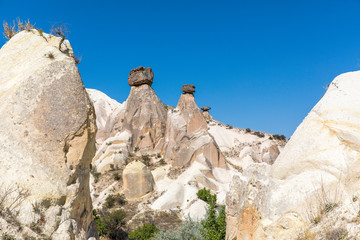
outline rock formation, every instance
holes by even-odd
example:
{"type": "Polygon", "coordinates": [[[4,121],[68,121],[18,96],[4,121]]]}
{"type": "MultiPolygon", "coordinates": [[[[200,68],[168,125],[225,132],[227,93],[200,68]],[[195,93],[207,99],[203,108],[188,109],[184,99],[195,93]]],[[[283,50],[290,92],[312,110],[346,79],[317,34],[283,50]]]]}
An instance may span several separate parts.
{"type": "Polygon", "coordinates": [[[145,84],[151,86],[153,82],[154,75],[151,68],[145,68],[141,66],[137,68],[131,70],[128,79],[128,84],[131,86],[139,86],[145,84]]]}
{"type": "Polygon", "coordinates": [[[195,86],[190,84],[186,84],[181,88],[181,92],[182,91],[185,93],[193,94],[195,91],[195,86]]]}
{"type": "MultiPolygon", "coordinates": [[[[326,93],[311,111],[294,133],[290,140],[275,162],[270,172],[270,177],[261,181],[261,185],[256,193],[247,196],[255,181],[242,183],[234,179],[234,184],[244,189],[237,198],[244,204],[238,204],[236,212],[238,218],[233,228],[228,230],[227,239],[232,239],[236,235],[240,239],[265,239],[271,236],[274,239],[295,239],[306,229],[314,233],[320,240],[337,229],[343,229],[349,239],[359,236],[360,229],[354,222],[357,218],[358,207],[357,200],[360,193],[359,181],[360,119],[358,112],[360,105],[360,99],[358,95],[360,88],[360,71],[340,75],[331,83],[326,93]],[[246,224],[247,233],[239,230],[246,224]],[[257,221],[249,222],[245,219],[257,219],[257,221]],[[316,221],[316,226],[312,225],[316,221]]],[[[228,212],[229,221],[232,213],[228,212]]],[[[232,193],[228,193],[229,199],[232,193]]]]}
{"type": "MultiPolygon", "coordinates": [[[[123,164],[130,152],[134,151],[139,154],[155,154],[161,152],[164,142],[166,122],[166,111],[164,105],[150,86],[149,81],[152,83],[153,75],[151,68],[139,67],[130,71],[129,78],[129,85],[132,85],[128,99],[122,104],[114,104],[114,108],[112,112],[108,112],[100,115],[100,119],[106,119],[106,123],[101,123],[105,126],[100,132],[98,142],[100,146],[93,161],[99,172],[103,172],[110,169],[111,164],[119,166],[123,164]]],[[[94,93],[93,100],[100,99],[108,105],[112,104],[110,100],[94,93]]],[[[94,104],[96,109],[102,109],[101,101],[97,100],[94,104]]]]}
{"type": "MultiPolygon", "coordinates": [[[[207,132],[207,123],[201,111],[195,102],[193,94],[184,93],[181,96],[175,109],[169,112],[167,123],[166,131],[165,158],[166,160],[171,162],[173,166],[187,166],[196,159],[199,155],[204,155],[213,167],[226,167],[224,158],[212,136],[207,132]]],[[[185,85],[182,89],[185,93],[185,86],[196,86],[190,85],[185,85]]]]}
{"type": "Polygon", "coordinates": [[[123,172],[123,175],[124,193],[127,199],[132,199],[141,197],[149,192],[153,191],[154,187],[154,180],[151,171],[142,163],[138,161],[133,161],[126,166],[123,172]]]}
{"type": "MultiPolygon", "coordinates": [[[[89,190],[89,175],[91,160],[95,152],[95,138],[96,130],[94,109],[86,92],[73,58],[58,50],[59,43],[61,39],[44,33],[41,36],[37,30],[19,32],[0,49],[0,151],[1,155],[0,164],[1,174],[0,185],[1,198],[6,197],[0,208],[8,209],[22,226],[22,230],[14,232],[18,237],[21,231],[30,236],[39,237],[36,233],[30,230],[31,224],[36,223],[43,235],[55,239],[86,239],[94,234],[92,226],[92,208],[89,190]],[[7,194],[5,189],[13,189],[11,193],[7,194]]],[[[62,44],[67,47],[67,52],[72,53],[70,44],[67,40],[62,44]]]]}
{"type": "Polygon", "coordinates": [[[201,107],[201,110],[203,110],[203,115],[207,122],[211,121],[212,120],[213,120],[212,116],[210,115],[209,110],[212,108],[210,107],[201,107]]]}

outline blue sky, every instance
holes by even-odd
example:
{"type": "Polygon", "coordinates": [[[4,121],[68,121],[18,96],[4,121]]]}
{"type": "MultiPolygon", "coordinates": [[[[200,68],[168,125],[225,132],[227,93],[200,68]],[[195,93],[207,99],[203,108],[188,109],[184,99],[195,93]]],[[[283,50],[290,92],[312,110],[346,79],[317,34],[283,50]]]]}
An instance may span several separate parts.
{"type": "MultiPolygon", "coordinates": [[[[126,80],[131,69],[139,66],[152,67],[155,76],[153,88],[164,103],[172,106],[176,105],[181,93],[180,88],[183,84],[196,84],[195,98],[199,106],[212,106],[211,113],[215,119],[234,126],[290,136],[303,119],[325,92],[326,86],[338,75],[345,72],[358,70],[360,66],[360,0],[294,1],[257,1],[253,0],[223,1],[200,0],[162,1],[66,1],[16,1],[0,0],[0,20],[11,21],[16,18],[29,19],[46,32],[50,29],[53,23],[67,24],[70,31],[69,39],[76,54],[82,57],[82,62],[78,65],[86,88],[97,88],[120,102],[126,100],[130,90],[126,80]]],[[[0,38],[0,46],[5,43],[7,39],[0,38]]]]}

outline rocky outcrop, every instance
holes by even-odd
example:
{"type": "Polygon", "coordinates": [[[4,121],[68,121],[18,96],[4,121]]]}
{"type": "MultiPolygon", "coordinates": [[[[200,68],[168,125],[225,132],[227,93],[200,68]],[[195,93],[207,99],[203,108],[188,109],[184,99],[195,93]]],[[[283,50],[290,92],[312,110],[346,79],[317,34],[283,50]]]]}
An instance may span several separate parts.
{"type": "Polygon", "coordinates": [[[128,199],[132,199],[141,197],[150,192],[153,191],[155,183],[151,172],[144,164],[139,161],[133,161],[126,166],[123,172],[122,179],[123,177],[123,185],[125,197],[128,199]]]}
{"type": "Polygon", "coordinates": [[[210,107],[201,107],[201,110],[203,110],[203,115],[207,122],[214,120],[212,119],[214,118],[210,115],[209,110],[212,108],[210,107]]]}
{"type": "Polygon", "coordinates": [[[202,110],[205,112],[210,110],[212,108],[207,106],[205,107],[201,107],[201,111],[202,110]]]}
{"type": "Polygon", "coordinates": [[[188,165],[196,159],[200,155],[204,155],[213,167],[226,167],[225,160],[216,143],[212,136],[207,132],[207,123],[201,111],[195,102],[193,94],[182,94],[176,108],[170,111],[168,115],[165,150],[165,159],[173,164],[173,166],[184,166],[188,165]]]}
{"type": "Polygon", "coordinates": [[[154,75],[151,68],[145,68],[141,66],[137,68],[131,70],[128,79],[128,84],[131,86],[139,86],[145,84],[151,86],[153,82],[154,75]]]}
{"type": "Polygon", "coordinates": [[[181,87],[181,91],[183,91],[185,93],[193,94],[195,91],[195,86],[190,84],[186,84],[181,87]]]}
{"type": "MultiPolygon", "coordinates": [[[[73,58],[58,50],[60,38],[44,34],[40,35],[36,30],[19,32],[0,49],[0,57],[0,167],[2,174],[0,181],[1,198],[6,197],[1,208],[10,210],[26,232],[33,223],[38,225],[43,235],[55,239],[86,239],[94,234],[92,226],[92,209],[89,191],[89,175],[91,160],[95,152],[95,138],[96,130],[94,109],[86,92],[73,58]],[[10,194],[6,194],[6,189],[14,189],[10,194]]],[[[72,52],[69,42],[65,41],[62,45],[67,47],[67,52],[72,52]]],[[[37,236],[33,231],[29,230],[30,236],[37,236]]]]}
{"type": "Polygon", "coordinates": [[[96,140],[98,144],[102,144],[111,134],[111,129],[109,129],[111,125],[114,114],[117,114],[123,110],[123,105],[115,100],[109,97],[103,93],[97,90],[93,89],[86,89],[87,92],[94,106],[96,114],[96,123],[98,130],[96,136],[96,140]]]}
{"type": "MultiPolygon", "coordinates": [[[[273,165],[269,178],[262,181],[267,189],[264,193],[259,192],[254,195],[254,199],[264,199],[259,203],[249,202],[249,206],[257,210],[256,214],[251,214],[252,219],[258,217],[262,220],[248,226],[247,229],[254,228],[256,232],[263,232],[265,236],[275,239],[294,239],[303,230],[307,228],[314,232],[319,239],[336,230],[334,226],[345,229],[347,239],[358,236],[359,228],[353,224],[359,206],[355,203],[360,193],[358,172],[360,165],[359,159],[360,147],[360,118],[358,112],[360,105],[360,99],[358,95],[360,88],[360,71],[340,75],[331,83],[326,93],[297,129],[284,149],[280,154],[273,165]],[[312,225],[313,221],[317,223],[316,226],[312,225]]],[[[235,235],[234,230],[239,235],[239,227],[244,223],[240,216],[237,223],[232,225],[238,226],[228,233],[228,239],[235,235]]],[[[248,192],[253,183],[249,182],[244,192],[248,192]]],[[[239,215],[247,209],[241,206],[238,211],[239,215]]],[[[241,239],[250,239],[252,235],[248,234],[241,239]]],[[[240,194],[240,199],[246,198],[245,194],[240,194]]],[[[259,237],[254,239],[264,239],[259,237]]]]}

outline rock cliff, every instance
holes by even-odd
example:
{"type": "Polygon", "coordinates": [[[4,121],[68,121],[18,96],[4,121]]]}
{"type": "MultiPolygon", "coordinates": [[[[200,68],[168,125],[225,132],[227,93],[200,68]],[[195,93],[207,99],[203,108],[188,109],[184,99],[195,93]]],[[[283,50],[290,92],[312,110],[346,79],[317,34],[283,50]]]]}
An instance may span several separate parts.
{"type": "Polygon", "coordinates": [[[295,239],[307,235],[322,239],[341,231],[347,238],[352,239],[359,236],[360,229],[356,223],[358,218],[358,197],[360,193],[358,173],[359,169],[360,118],[358,112],[360,101],[357,94],[360,89],[360,71],[343,74],[335,78],[322,98],[311,111],[297,129],[273,165],[271,169],[253,171],[250,177],[238,178],[233,180],[232,189],[228,195],[228,220],[233,221],[233,217],[237,218],[236,222],[228,232],[227,239],[287,239],[295,239]],[[231,200],[236,193],[237,204],[231,200]],[[248,180],[252,176],[253,181],[248,180]],[[253,186],[257,186],[255,190],[253,186]]]}
{"type": "MultiPolygon", "coordinates": [[[[0,190],[2,199],[0,209],[8,214],[23,226],[22,231],[12,232],[19,238],[45,236],[54,239],[84,239],[95,234],[92,225],[92,207],[89,188],[89,174],[91,161],[96,150],[95,145],[95,139],[96,129],[94,108],[86,92],[77,68],[72,57],[58,50],[59,43],[61,39],[47,34],[41,34],[35,29],[28,31],[23,31],[17,34],[0,49],[0,147],[2,176],[0,180],[0,190]]],[[[67,49],[67,54],[72,52],[70,43],[66,40],[63,44],[67,49]]],[[[3,218],[9,223],[9,218],[3,218]]],[[[11,231],[10,226],[6,231],[11,231]]]]}

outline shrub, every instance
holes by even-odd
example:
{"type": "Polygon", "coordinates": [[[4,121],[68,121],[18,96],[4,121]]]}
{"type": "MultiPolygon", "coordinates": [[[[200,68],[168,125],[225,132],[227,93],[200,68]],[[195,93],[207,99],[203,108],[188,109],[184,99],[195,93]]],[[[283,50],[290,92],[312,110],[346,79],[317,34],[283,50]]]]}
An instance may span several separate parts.
{"type": "Polygon", "coordinates": [[[265,135],[263,133],[259,132],[254,132],[254,136],[255,135],[261,138],[265,137],[265,135]]]}
{"type": "Polygon", "coordinates": [[[204,201],[210,205],[215,205],[216,203],[217,198],[215,194],[213,195],[209,192],[211,191],[204,188],[200,190],[197,193],[198,198],[204,201]]]}
{"type": "Polygon", "coordinates": [[[162,159],[164,158],[160,159],[159,163],[161,164],[159,165],[166,165],[166,163],[164,159],[162,159]]]}
{"type": "Polygon", "coordinates": [[[345,230],[347,229],[342,228],[338,228],[336,229],[335,229],[331,231],[326,233],[326,239],[329,240],[341,240],[345,239],[348,234],[349,233],[345,230]]]}
{"type": "Polygon", "coordinates": [[[121,179],[121,175],[118,174],[120,173],[114,173],[113,176],[114,180],[119,181],[121,179]]]}
{"type": "Polygon", "coordinates": [[[121,206],[125,204],[126,204],[126,199],[124,195],[122,194],[117,194],[115,195],[109,195],[106,199],[104,205],[105,208],[111,208],[115,206],[115,204],[117,204],[121,206]]]}
{"type": "Polygon", "coordinates": [[[15,240],[15,237],[12,235],[7,234],[9,233],[3,233],[2,236],[2,240],[15,240]]]}
{"type": "Polygon", "coordinates": [[[154,235],[159,231],[154,224],[143,224],[143,226],[137,228],[132,232],[130,233],[129,238],[129,239],[136,240],[151,240],[154,235]]]}
{"type": "Polygon", "coordinates": [[[246,133],[251,133],[252,130],[250,128],[246,128],[246,133]]]}
{"type": "Polygon", "coordinates": [[[222,206],[218,214],[216,210],[215,205],[211,204],[208,209],[207,216],[205,220],[201,221],[203,228],[201,232],[205,239],[208,240],[224,240],[226,235],[226,221],[225,210],[225,206],[222,206]]]}
{"type": "Polygon", "coordinates": [[[142,161],[146,166],[150,166],[150,162],[151,160],[149,156],[147,155],[142,155],[142,161]]]}
{"type": "Polygon", "coordinates": [[[156,234],[152,239],[153,240],[189,240],[204,240],[204,238],[201,234],[202,228],[203,230],[201,223],[190,220],[192,219],[188,219],[183,222],[183,223],[179,228],[173,231],[161,231],[156,234]]]}
{"type": "Polygon", "coordinates": [[[139,147],[135,147],[134,150],[135,153],[139,151],[140,150],[139,147]]]}
{"type": "Polygon", "coordinates": [[[286,141],[286,137],[283,135],[274,134],[273,137],[276,141],[277,140],[286,141]]]}
{"type": "Polygon", "coordinates": [[[100,237],[101,236],[105,236],[107,232],[106,233],[106,228],[104,224],[102,222],[100,216],[97,215],[97,212],[94,208],[93,213],[94,220],[100,237]]]}
{"type": "Polygon", "coordinates": [[[104,217],[100,220],[104,226],[105,231],[106,233],[105,235],[109,237],[111,239],[124,239],[127,234],[123,230],[126,224],[125,220],[126,214],[124,210],[120,209],[110,213],[106,213],[104,217]]]}

